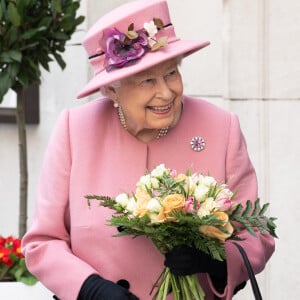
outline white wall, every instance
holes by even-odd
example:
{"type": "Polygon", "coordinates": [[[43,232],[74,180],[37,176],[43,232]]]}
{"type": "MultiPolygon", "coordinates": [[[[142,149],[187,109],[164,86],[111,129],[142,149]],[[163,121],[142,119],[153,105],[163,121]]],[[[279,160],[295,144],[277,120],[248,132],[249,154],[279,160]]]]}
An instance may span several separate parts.
{"type": "MultiPolygon", "coordinates": [[[[63,56],[68,66],[62,71],[56,63],[51,63],[50,72],[42,71],[42,83],[40,87],[40,125],[27,125],[28,160],[29,174],[29,218],[32,213],[36,185],[44,151],[48,141],[52,128],[59,113],[62,109],[80,104],[79,101],[74,100],[79,87],[83,87],[87,80],[87,63],[85,53],[81,46],[71,46],[70,43],[81,42],[86,26],[86,21],[73,36],[66,49],[63,56]]],[[[18,161],[18,142],[17,129],[15,124],[6,124],[0,123],[0,216],[0,233],[3,235],[13,234],[18,235],[18,182],[19,178],[18,161]]],[[[86,8],[85,1],[83,1],[79,13],[86,16],[86,8]]]]}
{"type": "MultiPolygon", "coordinates": [[[[298,37],[300,36],[299,1],[295,0],[282,1],[278,0],[190,0],[186,1],[168,0],[177,35],[192,39],[208,39],[212,42],[209,47],[186,59],[183,65],[185,93],[202,97],[238,114],[248,143],[249,152],[258,173],[262,201],[271,202],[270,214],[278,217],[278,233],[280,238],[276,244],[276,251],[264,272],[258,276],[264,300],[295,299],[300,298],[300,261],[297,250],[300,245],[295,228],[300,205],[297,196],[300,174],[300,136],[297,131],[300,126],[300,43],[298,37]]],[[[43,83],[41,87],[41,125],[28,127],[29,161],[30,187],[29,185],[29,215],[31,215],[34,202],[34,194],[42,158],[51,129],[59,113],[63,108],[81,104],[75,97],[76,93],[86,82],[89,73],[86,57],[81,47],[69,47],[64,56],[67,62],[67,68],[62,73],[56,65],[52,66],[51,73],[43,73],[43,83]]],[[[0,125],[0,232],[5,235],[17,232],[18,203],[18,165],[16,129],[14,125],[0,125]]],[[[88,25],[92,24],[100,16],[115,6],[128,1],[115,0],[107,1],[88,0],[82,2],[82,13],[88,15],[88,25]]],[[[248,287],[235,298],[242,300],[254,299],[248,283],[248,287]]],[[[78,32],[73,39],[78,41],[82,38],[83,32],[78,32]]]]}

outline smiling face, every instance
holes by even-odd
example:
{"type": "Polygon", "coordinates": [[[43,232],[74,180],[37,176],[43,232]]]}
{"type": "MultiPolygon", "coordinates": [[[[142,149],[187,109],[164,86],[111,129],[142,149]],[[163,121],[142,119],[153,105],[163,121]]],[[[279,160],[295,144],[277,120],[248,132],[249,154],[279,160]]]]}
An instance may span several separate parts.
{"type": "Polygon", "coordinates": [[[136,137],[141,140],[148,141],[156,137],[159,129],[174,126],[178,121],[180,117],[183,88],[181,76],[178,67],[178,60],[176,59],[169,60],[137,74],[121,80],[121,85],[116,88],[110,87],[110,97],[121,106],[126,120],[127,130],[136,137]]]}

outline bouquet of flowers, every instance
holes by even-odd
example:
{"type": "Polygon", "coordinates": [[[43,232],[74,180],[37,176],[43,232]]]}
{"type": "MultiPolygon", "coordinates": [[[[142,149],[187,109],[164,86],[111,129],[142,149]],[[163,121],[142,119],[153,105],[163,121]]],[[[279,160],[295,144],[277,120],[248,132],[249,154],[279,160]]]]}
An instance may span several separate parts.
{"type": "MultiPolygon", "coordinates": [[[[276,238],[274,218],[264,216],[269,204],[265,204],[261,207],[258,199],[253,203],[248,200],[245,208],[240,204],[233,202],[234,193],[229,189],[226,183],[219,184],[213,177],[191,172],[191,168],[184,174],[178,174],[176,170],[168,168],[161,164],[140,178],[136,185],[136,191],[130,194],[123,193],[114,198],[106,196],[90,195],[86,196],[89,205],[92,199],[100,201],[98,205],[110,208],[115,212],[109,221],[109,225],[116,226],[123,229],[117,236],[132,235],[133,237],[145,236],[151,240],[159,251],[163,254],[175,247],[184,245],[194,247],[210,255],[215,259],[220,260],[226,259],[224,244],[225,240],[230,239],[239,240],[238,233],[244,228],[255,236],[257,230],[263,234],[269,233],[276,238]]],[[[170,289],[175,300],[203,300],[205,296],[198,279],[197,275],[178,276],[171,273],[169,268],[165,267],[157,282],[158,289],[152,299],[165,300],[170,289]]]]}
{"type": "Polygon", "coordinates": [[[12,236],[4,237],[0,236],[0,281],[19,281],[23,283],[29,285],[34,285],[38,280],[28,271],[25,263],[25,259],[21,251],[21,240],[12,236]]]}

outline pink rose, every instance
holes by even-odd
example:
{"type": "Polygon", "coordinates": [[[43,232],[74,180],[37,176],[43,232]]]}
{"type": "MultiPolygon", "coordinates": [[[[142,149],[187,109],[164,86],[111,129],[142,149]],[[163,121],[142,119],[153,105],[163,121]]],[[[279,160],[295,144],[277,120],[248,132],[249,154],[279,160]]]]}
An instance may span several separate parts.
{"type": "Polygon", "coordinates": [[[175,177],[177,176],[177,171],[174,169],[173,168],[170,172],[170,177],[174,178],[175,177]]]}
{"type": "Polygon", "coordinates": [[[231,209],[232,205],[232,201],[227,197],[225,197],[218,199],[217,202],[220,207],[219,211],[220,210],[223,211],[227,211],[231,209]]]}
{"type": "Polygon", "coordinates": [[[196,213],[196,212],[200,207],[200,203],[197,203],[196,206],[194,205],[195,199],[193,197],[189,196],[186,201],[185,206],[184,208],[185,212],[190,213],[196,213]]]}

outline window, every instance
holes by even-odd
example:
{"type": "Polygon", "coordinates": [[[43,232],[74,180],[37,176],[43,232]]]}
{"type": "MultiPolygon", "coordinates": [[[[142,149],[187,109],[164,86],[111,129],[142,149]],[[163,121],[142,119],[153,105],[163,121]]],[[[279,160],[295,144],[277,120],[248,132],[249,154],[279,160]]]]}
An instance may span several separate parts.
{"type": "MultiPolygon", "coordinates": [[[[27,124],[39,124],[39,85],[32,85],[25,90],[25,119],[27,124]]],[[[0,106],[0,123],[16,123],[16,94],[13,92],[11,92],[7,104],[3,103],[0,106]]]]}

